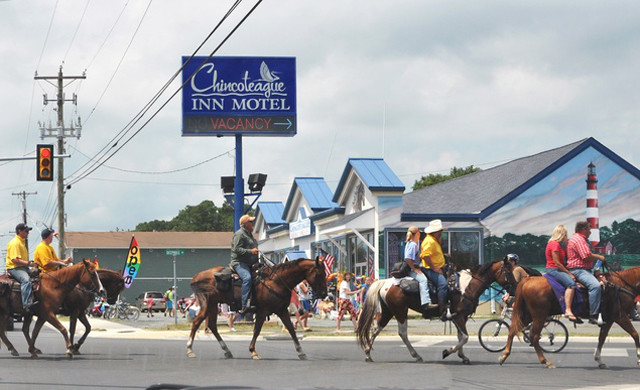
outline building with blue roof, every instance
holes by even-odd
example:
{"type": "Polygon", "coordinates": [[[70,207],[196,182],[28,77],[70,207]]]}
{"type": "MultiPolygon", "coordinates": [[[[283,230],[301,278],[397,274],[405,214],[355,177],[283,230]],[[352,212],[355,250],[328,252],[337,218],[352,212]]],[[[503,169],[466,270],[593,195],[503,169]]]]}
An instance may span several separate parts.
{"type": "MultiPolygon", "coordinates": [[[[386,276],[386,271],[396,262],[402,260],[406,228],[414,224],[423,229],[432,219],[440,219],[444,222],[443,249],[458,267],[467,267],[503,257],[506,253],[517,252],[524,264],[545,268],[544,247],[555,226],[563,223],[571,233],[577,220],[589,220],[592,225],[592,239],[594,250],[616,252],[634,246],[626,243],[640,241],[640,171],[592,137],[575,142],[414,191],[405,192],[405,186],[382,158],[349,158],[335,190],[332,194],[323,178],[296,178],[282,211],[280,224],[259,224],[260,245],[278,260],[283,259],[287,252],[302,251],[310,258],[322,253],[336,257],[334,271],[350,271],[358,275],[386,276]],[[592,184],[597,181],[597,189],[587,189],[587,178],[590,173],[592,184]]],[[[640,254],[625,253],[623,265],[640,265],[640,254]]],[[[258,215],[267,213],[267,208],[260,208],[258,215]]]]}

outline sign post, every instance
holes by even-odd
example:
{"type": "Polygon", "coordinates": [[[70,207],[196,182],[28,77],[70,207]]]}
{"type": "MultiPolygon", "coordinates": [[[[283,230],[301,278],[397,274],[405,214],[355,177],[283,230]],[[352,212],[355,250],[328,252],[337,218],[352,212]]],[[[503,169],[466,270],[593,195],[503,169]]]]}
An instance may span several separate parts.
{"type": "Polygon", "coordinates": [[[174,290],[172,303],[174,310],[174,323],[177,329],[177,321],[178,323],[177,316],[177,284],[176,261],[176,257],[184,255],[184,250],[165,250],[165,255],[173,256],[173,284],[174,290]]]}

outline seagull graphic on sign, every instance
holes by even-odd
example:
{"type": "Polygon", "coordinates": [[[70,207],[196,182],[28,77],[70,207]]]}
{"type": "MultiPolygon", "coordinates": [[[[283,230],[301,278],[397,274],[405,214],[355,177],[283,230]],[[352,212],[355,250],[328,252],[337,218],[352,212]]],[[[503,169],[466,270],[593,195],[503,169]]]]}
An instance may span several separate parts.
{"type": "Polygon", "coordinates": [[[260,70],[261,80],[268,82],[273,82],[279,79],[278,75],[277,77],[274,71],[272,73],[264,61],[261,63],[260,70]]]}

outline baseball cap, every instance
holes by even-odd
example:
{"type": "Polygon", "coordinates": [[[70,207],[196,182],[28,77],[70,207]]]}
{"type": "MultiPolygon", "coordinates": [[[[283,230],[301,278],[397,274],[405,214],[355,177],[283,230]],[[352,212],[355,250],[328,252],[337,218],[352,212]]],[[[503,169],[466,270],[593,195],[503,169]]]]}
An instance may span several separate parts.
{"type": "Polygon", "coordinates": [[[46,239],[47,238],[56,231],[53,230],[53,229],[46,228],[42,230],[41,235],[42,239],[46,239]]]}
{"type": "Polygon", "coordinates": [[[18,225],[17,223],[15,230],[17,234],[20,231],[24,231],[24,230],[28,231],[32,230],[32,228],[23,223],[19,223],[18,225]]]}
{"type": "Polygon", "coordinates": [[[239,220],[239,225],[241,225],[241,226],[248,222],[253,222],[255,221],[255,217],[246,214],[242,216],[241,216],[239,220]]]}

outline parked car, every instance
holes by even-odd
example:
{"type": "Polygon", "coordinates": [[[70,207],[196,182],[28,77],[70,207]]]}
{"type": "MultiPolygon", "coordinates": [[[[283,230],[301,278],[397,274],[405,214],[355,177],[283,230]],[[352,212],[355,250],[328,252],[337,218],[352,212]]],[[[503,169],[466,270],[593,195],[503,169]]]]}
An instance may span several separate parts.
{"type": "Polygon", "coordinates": [[[164,311],[165,307],[163,293],[158,291],[148,291],[139,295],[136,299],[136,305],[142,312],[147,311],[148,307],[147,299],[153,299],[152,307],[151,307],[153,311],[160,311],[158,312],[164,311]]]}

